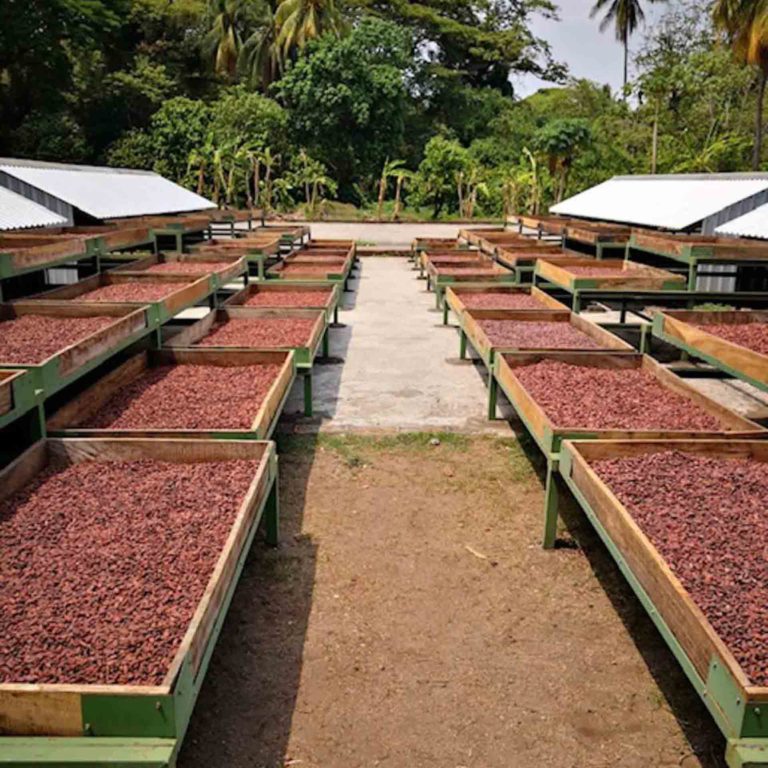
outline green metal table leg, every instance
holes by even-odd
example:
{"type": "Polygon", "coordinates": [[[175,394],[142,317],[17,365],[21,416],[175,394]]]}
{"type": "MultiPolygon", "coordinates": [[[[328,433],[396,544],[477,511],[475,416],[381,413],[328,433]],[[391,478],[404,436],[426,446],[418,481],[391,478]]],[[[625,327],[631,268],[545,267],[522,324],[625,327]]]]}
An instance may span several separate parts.
{"type": "Polygon", "coordinates": [[[649,327],[647,324],[642,324],[640,330],[640,347],[639,351],[643,354],[650,353],[649,340],[650,334],[648,333],[649,327]]]}
{"type": "Polygon", "coordinates": [[[497,404],[498,398],[498,383],[492,371],[489,374],[488,397],[488,419],[492,421],[496,419],[497,404]]]}
{"type": "Polygon", "coordinates": [[[436,309],[440,309],[441,308],[441,304],[440,300],[441,298],[441,294],[437,286],[435,286],[435,291],[436,309]]]}
{"type": "Polygon", "coordinates": [[[545,491],[545,518],[543,544],[544,549],[552,549],[555,545],[557,533],[558,510],[559,502],[559,491],[556,480],[558,461],[548,458],[545,491]]]}
{"type": "Polygon", "coordinates": [[[333,321],[335,325],[339,325],[339,310],[338,303],[334,308],[333,321]]]}
{"type": "Polygon", "coordinates": [[[447,325],[448,324],[449,314],[449,307],[446,300],[443,303],[443,325],[447,325]]]}
{"type": "Polygon", "coordinates": [[[267,499],[264,512],[265,520],[265,524],[266,540],[269,545],[276,546],[279,544],[279,504],[278,483],[275,481],[267,499]]]}
{"type": "Polygon", "coordinates": [[[698,270],[698,265],[696,261],[694,261],[689,265],[688,284],[688,291],[695,291],[696,289],[698,270]]]}
{"type": "Polygon", "coordinates": [[[313,413],[312,382],[312,375],[311,371],[307,371],[304,375],[304,414],[308,417],[312,417],[313,413]]]}
{"type": "Polygon", "coordinates": [[[467,347],[467,338],[466,333],[462,330],[460,330],[460,351],[459,355],[462,360],[466,359],[467,347]]]}
{"type": "Polygon", "coordinates": [[[183,235],[181,232],[177,232],[175,237],[176,241],[176,251],[179,253],[183,253],[183,235]]]}
{"type": "Polygon", "coordinates": [[[265,266],[263,257],[258,257],[257,264],[257,274],[258,280],[264,280],[265,276],[265,266]]]}
{"type": "Polygon", "coordinates": [[[581,297],[578,291],[574,291],[572,302],[572,311],[578,314],[581,310],[581,297]]]}
{"type": "Polygon", "coordinates": [[[329,331],[327,328],[323,336],[322,345],[322,357],[326,359],[330,356],[330,352],[329,347],[330,347],[329,338],[329,331]]]}

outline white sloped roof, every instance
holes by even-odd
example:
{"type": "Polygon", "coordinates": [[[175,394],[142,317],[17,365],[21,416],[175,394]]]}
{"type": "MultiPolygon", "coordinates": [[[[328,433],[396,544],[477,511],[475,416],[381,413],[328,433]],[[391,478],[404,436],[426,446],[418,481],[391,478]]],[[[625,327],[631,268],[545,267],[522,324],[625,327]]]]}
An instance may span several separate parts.
{"type": "Polygon", "coordinates": [[[0,230],[6,230],[55,226],[60,226],[68,224],[66,218],[31,200],[10,190],[0,186],[0,230]]]}
{"type": "Polygon", "coordinates": [[[747,213],[721,225],[714,231],[718,235],[724,235],[744,237],[768,239],[768,204],[765,204],[747,213]]]}
{"type": "Polygon", "coordinates": [[[674,230],[686,229],[727,208],[768,189],[768,174],[695,174],[660,176],[617,176],[551,207],[551,213],[674,230]]]}
{"type": "Polygon", "coordinates": [[[195,211],[216,207],[212,202],[153,172],[101,167],[66,165],[20,160],[0,159],[0,170],[15,178],[49,194],[98,219],[116,218],[195,211]]]}

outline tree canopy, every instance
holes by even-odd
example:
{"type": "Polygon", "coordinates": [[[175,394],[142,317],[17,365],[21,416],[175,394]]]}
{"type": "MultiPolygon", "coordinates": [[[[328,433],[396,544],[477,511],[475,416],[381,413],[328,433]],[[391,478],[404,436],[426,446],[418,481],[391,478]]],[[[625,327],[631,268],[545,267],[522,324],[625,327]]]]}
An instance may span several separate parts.
{"type": "Polygon", "coordinates": [[[516,208],[544,209],[551,202],[619,173],[734,171],[765,167],[762,106],[767,75],[765,3],[717,0],[710,15],[694,0],[671,2],[661,22],[646,30],[621,94],[600,83],[572,79],[549,46],[531,31],[536,15],[556,18],[557,8],[546,0],[177,0],[6,0],[0,8],[0,153],[10,156],[152,168],[225,204],[292,208],[301,204],[320,216],[329,196],[379,215],[497,216],[516,208]],[[549,80],[552,84],[523,99],[514,90],[515,77],[527,72],[549,80]]]}

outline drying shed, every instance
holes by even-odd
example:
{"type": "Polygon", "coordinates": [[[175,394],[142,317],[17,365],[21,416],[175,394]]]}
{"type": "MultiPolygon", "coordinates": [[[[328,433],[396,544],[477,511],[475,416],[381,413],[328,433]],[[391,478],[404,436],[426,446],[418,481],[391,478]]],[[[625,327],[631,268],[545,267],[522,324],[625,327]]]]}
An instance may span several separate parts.
{"type": "Polygon", "coordinates": [[[176,214],[215,208],[212,202],[153,172],[103,167],[71,165],[16,159],[0,158],[0,187],[10,190],[54,212],[64,219],[62,223],[70,225],[120,218],[165,214],[176,214]]]}
{"type": "Polygon", "coordinates": [[[762,239],[768,239],[768,204],[765,204],[717,227],[715,232],[718,235],[762,239]]]}
{"type": "Polygon", "coordinates": [[[701,174],[616,176],[551,207],[552,214],[682,232],[712,234],[722,224],[751,211],[768,202],[768,173],[734,173],[730,174],[701,174]]]}
{"type": "Polygon", "coordinates": [[[40,204],[6,188],[0,186],[0,231],[58,226],[66,225],[67,221],[65,217],[51,210],[40,204]]]}

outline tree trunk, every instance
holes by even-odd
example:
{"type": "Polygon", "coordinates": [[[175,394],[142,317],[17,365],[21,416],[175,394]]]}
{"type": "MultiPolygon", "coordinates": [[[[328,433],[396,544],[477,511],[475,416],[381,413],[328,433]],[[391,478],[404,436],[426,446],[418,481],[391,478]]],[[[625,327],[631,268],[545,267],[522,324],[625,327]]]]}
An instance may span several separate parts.
{"type": "Polygon", "coordinates": [[[654,117],[652,139],[651,162],[651,174],[656,174],[657,170],[658,148],[658,137],[660,104],[657,99],[655,108],[654,117]]]}
{"type": "Polygon", "coordinates": [[[624,43],[624,51],[623,74],[623,86],[626,88],[628,81],[628,67],[629,49],[628,44],[629,40],[628,33],[625,31],[623,45],[624,43]]]}
{"type": "Polygon", "coordinates": [[[768,73],[761,66],[759,78],[759,86],[756,113],[753,160],[752,165],[752,170],[758,171],[760,167],[762,156],[763,123],[764,100],[768,73]]]}
{"type": "Polygon", "coordinates": [[[246,198],[246,207],[251,210],[253,209],[253,198],[251,193],[250,184],[250,180],[248,168],[246,167],[244,170],[244,179],[246,198]]]}
{"type": "Polygon", "coordinates": [[[253,181],[254,183],[254,205],[258,207],[260,200],[260,168],[261,164],[260,160],[256,159],[254,161],[253,181]]]}
{"type": "Polygon", "coordinates": [[[403,182],[403,176],[397,176],[396,183],[395,198],[392,219],[393,221],[398,220],[400,212],[401,199],[401,195],[403,182]]]}
{"type": "Polygon", "coordinates": [[[377,219],[381,221],[383,213],[383,207],[386,190],[386,177],[383,173],[379,182],[378,202],[377,209],[377,219]]]}
{"type": "Polygon", "coordinates": [[[204,190],[205,180],[205,168],[204,164],[201,164],[198,173],[198,177],[197,194],[202,195],[204,190]]]}
{"type": "Polygon", "coordinates": [[[265,177],[265,196],[266,206],[268,210],[272,208],[272,178],[271,180],[272,166],[270,165],[266,165],[265,170],[266,170],[265,177]]]}

